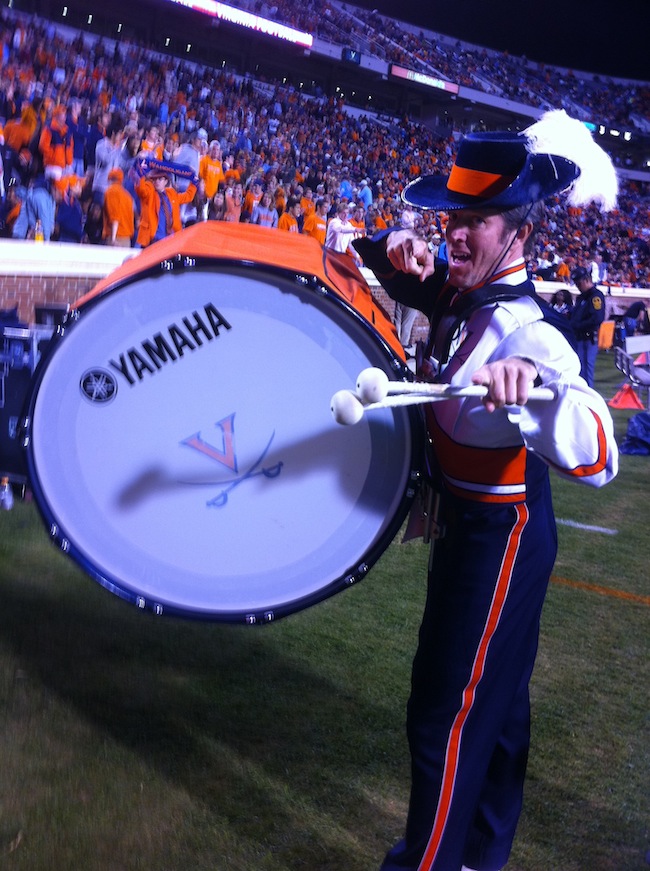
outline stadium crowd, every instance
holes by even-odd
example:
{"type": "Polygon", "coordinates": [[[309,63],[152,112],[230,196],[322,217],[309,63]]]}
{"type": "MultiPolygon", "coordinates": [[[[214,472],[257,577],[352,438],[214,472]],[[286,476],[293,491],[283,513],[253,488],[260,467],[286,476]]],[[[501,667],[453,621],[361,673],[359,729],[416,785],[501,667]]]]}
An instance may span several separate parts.
{"type": "Polygon", "coordinates": [[[650,84],[603,77],[590,72],[555,68],[542,62],[529,62],[526,58],[471,45],[428,31],[417,31],[379,13],[344,4],[336,6],[328,4],[282,0],[270,5],[262,0],[233,0],[232,4],[316,35],[322,39],[354,48],[390,63],[401,64],[455,83],[494,94],[521,104],[547,109],[564,107],[572,116],[597,124],[601,123],[616,127],[637,127],[647,133],[650,129],[650,84]]]}
{"type": "MultiPolygon", "coordinates": [[[[418,174],[449,170],[456,142],[406,118],[387,124],[369,114],[356,116],[333,96],[306,94],[286,84],[255,81],[249,74],[200,66],[126,41],[113,44],[65,34],[51,22],[22,17],[4,9],[0,26],[0,122],[2,126],[0,235],[97,244],[144,245],[187,224],[202,220],[252,221],[281,231],[311,233],[321,242],[345,250],[353,238],[400,222],[403,210],[399,192],[418,174]],[[171,205],[165,220],[151,212],[152,190],[160,188],[171,205]],[[168,163],[191,168],[186,174],[173,174],[168,163]]],[[[589,264],[599,283],[650,288],[650,186],[636,182],[623,184],[617,210],[603,216],[595,209],[551,209],[529,269],[541,277],[568,281],[573,266],[589,264]]],[[[302,4],[299,16],[289,0],[271,12],[302,28],[325,28],[332,39],[344,23],[337,16],[352,14],[331,8],[331,15],[317,16],[313,4],[302,4]]],[[[445,214],[426,212],[416,217],[434,249],[444,253],[445,214]]],[[[407,49],[423,63],[440,63],[443,49],[413,35],[407,49]]],[[[446,72],[457,77],[480,68],[481,56],[471,57],[450,52],[446,72]]],[[[404,51],[403,35],[383,26],[376,50],[404,51]]],[[[623,87],[609,111],[634,105],[623,87]]],[[[512,59],[522,73],[520,87],[534,91],[534,77],[523,79],[523,61],[512,59]]],[[[375,13],[366,13],[359,26],[376,29],[375,13]]],[[[549,70],[541,78],[552,88],[549,70]]],[[[580,96],[578,83],[570,94],[580,96]]]]}

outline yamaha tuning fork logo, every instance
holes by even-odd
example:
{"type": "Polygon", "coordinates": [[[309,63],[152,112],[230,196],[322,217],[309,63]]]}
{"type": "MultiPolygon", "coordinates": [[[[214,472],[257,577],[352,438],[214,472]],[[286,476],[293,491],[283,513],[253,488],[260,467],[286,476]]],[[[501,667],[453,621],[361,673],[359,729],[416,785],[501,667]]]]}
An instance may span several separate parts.
{"type": "Polygon", "coordinates": [[[104,404],[111,401],[115,398],[117,391],[117,382],[112,373],[104,369],[94,368],[85,372],[82,377],[80,383],[80,388],[82,393],[90,402],[95,403],[104,404]]]}

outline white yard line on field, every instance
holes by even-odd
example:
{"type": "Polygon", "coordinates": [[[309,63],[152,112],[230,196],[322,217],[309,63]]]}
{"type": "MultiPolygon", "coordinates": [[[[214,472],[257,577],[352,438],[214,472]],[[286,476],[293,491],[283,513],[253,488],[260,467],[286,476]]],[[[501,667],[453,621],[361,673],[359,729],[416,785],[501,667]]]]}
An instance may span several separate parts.
{"type": "Polygon", "coordinates": [[[576,521],[556,518],[556,522],[559,524],[587,531],[600,533],[608,535],[614,535],[618,534],[618,530],[592,525],[583,524],[576,521]]]}

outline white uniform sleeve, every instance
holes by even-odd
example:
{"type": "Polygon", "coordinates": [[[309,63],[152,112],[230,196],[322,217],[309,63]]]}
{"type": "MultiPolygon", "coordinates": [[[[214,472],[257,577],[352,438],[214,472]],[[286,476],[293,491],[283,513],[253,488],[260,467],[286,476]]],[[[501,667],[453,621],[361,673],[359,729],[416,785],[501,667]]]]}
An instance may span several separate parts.
{"type": "Polygon", "coordinates": [[[562,335],[556,329],[541,320],[516,331],[504,340],[499,349],[498,357],[519,356],[529,359],[536,365],[543,386],[551,388],[556,394],[555,400],[529,402],[510,417],[518,426],[526,447],[541,458],[560,475],[596,487],[604,485],[616,475],[618,470],[618,450],[614,435],[612,418],[604,399],[579,376],[579,359],[562,335]]]}

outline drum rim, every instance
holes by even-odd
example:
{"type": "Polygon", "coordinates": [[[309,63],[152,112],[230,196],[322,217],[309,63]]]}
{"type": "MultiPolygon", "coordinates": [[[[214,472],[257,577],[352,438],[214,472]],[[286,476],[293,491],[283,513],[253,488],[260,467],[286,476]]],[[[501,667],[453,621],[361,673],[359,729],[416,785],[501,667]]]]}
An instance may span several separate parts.
{"type": "Polygon", "coordinates": [[[229,624],[265,625],[318,604],[362,580],[387,549],[404,523],[416,494],[421,475],[424,438],[421,408],[414,406],[394,410],[403,415],[408,424],[408,431],[405,441],[410,447],[406,484],[391,518],[378,540],[339,577],[315,591],[269,608],[210,611],[195,610],[147,598],[126,587],[126,582],[114,578],[86,556],[62,526],[45,493],[36,470],[32,441],[33,414],[45,372],[61,343],[83,318],[84,313],[91,310],[108,296],[144,279],[158,276],[163,272],[208,268],[221,272],[254,270],[258,277],[264,274],[295,284],[300,290],[310,290],[342,310],[381,348],[396,380],[412,380],[412,374],[381,333],[340,294],[312,274],[299,274],[280,266],[243,259],[179,256],[119,279],[78,307],[73,307],[53,336],[34,373],[26,408],[24,447],[28,477],[38,511],[53,543],[68,556],[95,582],[118,597],[143,610],[178,618],[229,624]]]}

